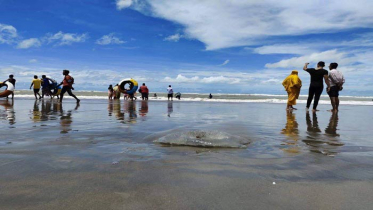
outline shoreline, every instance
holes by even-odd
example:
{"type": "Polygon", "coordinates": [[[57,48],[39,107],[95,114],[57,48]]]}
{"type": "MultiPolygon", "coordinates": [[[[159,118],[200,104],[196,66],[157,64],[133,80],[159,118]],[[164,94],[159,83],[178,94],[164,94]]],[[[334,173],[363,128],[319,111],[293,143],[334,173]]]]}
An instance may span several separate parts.
{"type": "MultiPolygon", "coordinates": [[[[272,98],[264,96],[257,97],[256,94],[252,99],[248,98],[244,99],[232,98],[220,98],[216,97],[212,99],[200,97],[198,97],[202,95],[188,94],[183,94],[181,100],[174,98],[174,102],[178,101],[191,102],[202,102],[233,103],[258,103],[281,104],[287,104],[287,96],[278,95],[276,98],[272,98]]],[[[340,97],[341,101],[340,102],[341,105],[352,105],[369,106],[373,106],[373,101],[370,100],[370,98],[360,97],[352,97],[346,96],[344,97],[340,97]]],[[[107,96],[103,95],[81,95],[86,92],[77,92],[73,93],[80,99],[91,100],[103,100],[107,99],[108,100],[107,96]]],[[[167,94],[158,94],[162,96],[160,96],[156,98],[151,96],[149,98],[150,101],[168,101],[167,97],[162,95],[166,95],[167,94]]],[[[19,94],[15,94],[15,99],[33,99],[34,95],[19,94]]],[[[325,96],[320,98],[319,104],[330,104],[330,99],[325,96]]],[[[301,99],[297,99],[297,104],[306,104],[308,99],[304,96],[300,96],[301,99]]],[[[141,101],[140,95],[136,95],[137,99],[136,101],[141,101]]],[[[71,99],[70,95],[65,95],[64,98],[67,99],[71,99]]],[[[44,100],[50,100],[48,97],[44,100]]],[[[119,101],[123,101],[122,97],[119,101]]]]}

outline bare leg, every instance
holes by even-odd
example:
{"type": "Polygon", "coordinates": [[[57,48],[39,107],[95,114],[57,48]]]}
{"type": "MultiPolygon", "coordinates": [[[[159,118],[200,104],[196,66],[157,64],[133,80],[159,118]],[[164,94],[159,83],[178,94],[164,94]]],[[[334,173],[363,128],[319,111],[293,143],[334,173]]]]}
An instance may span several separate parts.
{"type": "Polygon", "coordinates": [[[336,103],[336,97],[330,97],[331,100],[332,110],[329,110],[333,112],[337,110],[336,103]]]}
{"type": "Polygon", "coordinates": [[[335,99],[335,104],[336,102],[335,106],[336,104],[336,110],[338,113],[339,109],[339,99],[337,96],[335,99]]]}

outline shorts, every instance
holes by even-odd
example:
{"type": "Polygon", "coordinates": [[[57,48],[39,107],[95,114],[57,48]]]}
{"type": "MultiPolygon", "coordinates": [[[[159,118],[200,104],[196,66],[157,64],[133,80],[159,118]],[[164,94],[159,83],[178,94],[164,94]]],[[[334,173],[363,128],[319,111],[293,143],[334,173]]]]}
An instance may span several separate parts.
{"type": "Polygon", "coordinates": [[[338,97],[339,96],[339,92],[340,90],[338,86],[334,86],[330,87],[330,89],[328,93],[329,97],[338,97]]]}
{"type": "Polygon", "coordinates": [[[33,90],[35,94],[38,93],[39,93],[40,89],[33,89],[33,90]]]}
{"type": "Polygon", "coordinates": [[[172,98],[173,96],[173,94],[168,94],[168,98],[172,98]]]}

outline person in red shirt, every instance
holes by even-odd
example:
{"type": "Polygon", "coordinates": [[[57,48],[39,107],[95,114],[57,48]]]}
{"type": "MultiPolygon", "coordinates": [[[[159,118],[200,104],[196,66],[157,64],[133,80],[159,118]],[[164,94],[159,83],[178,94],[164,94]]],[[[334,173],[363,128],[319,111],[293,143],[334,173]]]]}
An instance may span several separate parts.
{"type": "Polygon", "coordinates": [[[148,100],[149,91],[146,85],[145,84],[144,82],[143,85],[140,87],[139,92],[140,92],[142,96],[142,100],[148,100]]]}
{"type": "Polygon", "coordinates": [[[74,80],[69,74],[69,70],[63,70],[64,79],[63,80],[59,85],[63,85],[60,96],[60,101],[62,104],[63,96],[67,91],[68,93],[68,94],[76,99],[77,103],[81,102],[80,101],[72,92],[71,90],[75,90],[74,89],[72,86],[74,82],[74,80]]]}

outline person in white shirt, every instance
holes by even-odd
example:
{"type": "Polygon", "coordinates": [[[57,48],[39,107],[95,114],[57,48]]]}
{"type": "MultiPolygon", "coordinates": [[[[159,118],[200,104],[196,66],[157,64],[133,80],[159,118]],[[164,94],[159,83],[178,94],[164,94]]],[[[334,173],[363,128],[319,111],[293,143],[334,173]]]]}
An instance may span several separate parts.
{"type": "Polygon", "coordinates": [[[338,112],[339,104],[339,100],[338,95],[339,97],[339,90],[340,92],[343,88],[343,83],[344,85],[345,81],[343,74],[339,71],[337,70],[338,64],[336,63],[331,63],[329,66],[330,71],[329,74],[329,80],[330,86],[331,87],[327,88],[327,92],[331,100],[331,104],[333,109],[329,111],[336,112],[338,112]]]}
{"type": "Polygon", "coordinates": [[[170,98],[172,102],[173,98],[173,90],[170,84],[168,88],[167,87],[168,96],[168,100],[170,100],[170,98]]]}

